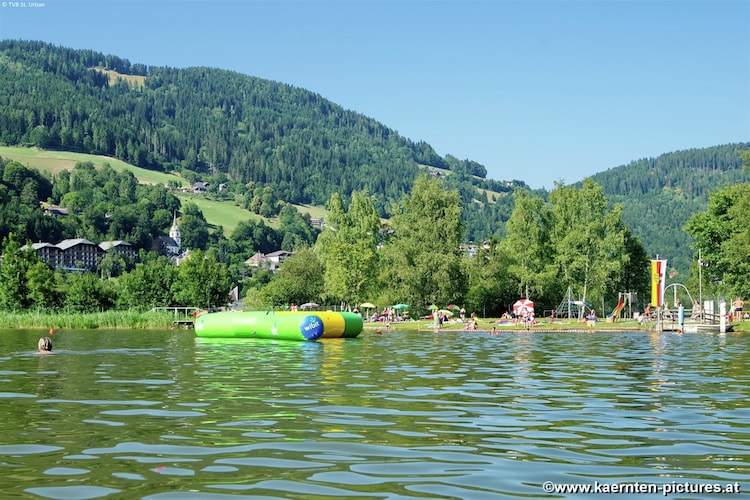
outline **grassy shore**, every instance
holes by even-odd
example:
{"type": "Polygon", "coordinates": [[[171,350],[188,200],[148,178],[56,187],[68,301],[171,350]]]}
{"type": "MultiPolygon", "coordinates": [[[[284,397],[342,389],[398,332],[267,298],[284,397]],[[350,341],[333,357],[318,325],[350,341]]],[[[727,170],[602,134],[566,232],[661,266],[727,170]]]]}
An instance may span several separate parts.
{"type": "MultiPolygon", "coordinates": [[[[174,312],[162,311],[139,312],[135,311],[108,311],[96,313],[56,313],[24,311],[26,312],[0,312],[0,329],[22,328],[27,329],[99,329],[170,329],[175,327],[175,319],[186,319],[182,316],[175,318],[174,312]]],[[[490,331],[494,325],[498,333],[522,331],[539,332],[590,332],[588,324],[576,320],[560,319],[551,320],[542,318],[537,324],[526,329],[519,325],[498,325],[498,318],[480,318],[478,322],[478,331],[490,331]]],[[[390,331],[395,332],[434,332],[434,323],[430,320],[394,322],[388,330],[383,323],[364,323],[364,331],[373,333],[390,331]]],[[[635,320],[619,320],[613,323],[601,319],[592,327],[595,332],[649,331],[648,326],[639,325],[635,320]]],[[[440,331],[465,331],[464,325],[457,321],[445,323],[440,331]]],[[[734,333],[750,331],[750,320],[732,323],[734,333]]]]}
{"type": "MultiPolygon", "coordinates": [[[[559,319],[551,320],[547,318],[538,321],[537,325],[532,326],[527,329],[520,325],[508,325],[502,326],[498,325],[498,318],[483,318],[478,320],[478,331],[490,331],[494,325],[498,333],[523,331],[538,332],[590,332],[589,326],[584,322],[580,322],[574,319],[559,319]]],[[[364,323],[365,331],[382,333],[388,330],[393,331],[425,332],[434,331],[434,323],[430,320],[399,322],[392,323],[390,329],[386,329],[385,323],[364,323]]],[[[600,320],[592,327],[594,332],[650,331],[649,325],[641,325],[637,321],[624,319],[613,322],[600,320]]],[[[439,331],[465,331],[464,325],[459,322],[448,322],[441,327],[439,331]]],[[[734,333],[750,331],[750,321],[732,322],[734,333]]],[[[669,326],[673,326],[670,322],[669,326]]]]}

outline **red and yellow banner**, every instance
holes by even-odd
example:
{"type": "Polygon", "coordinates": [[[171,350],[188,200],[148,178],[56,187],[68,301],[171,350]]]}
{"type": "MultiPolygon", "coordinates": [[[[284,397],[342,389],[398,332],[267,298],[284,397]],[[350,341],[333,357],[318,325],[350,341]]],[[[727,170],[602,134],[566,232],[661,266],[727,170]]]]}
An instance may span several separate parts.
{"type": "Polygon", "coordinates": [[[651,260],[651,307],[659,307],[663,306],[666,276],[667,260],[651,260]]]}

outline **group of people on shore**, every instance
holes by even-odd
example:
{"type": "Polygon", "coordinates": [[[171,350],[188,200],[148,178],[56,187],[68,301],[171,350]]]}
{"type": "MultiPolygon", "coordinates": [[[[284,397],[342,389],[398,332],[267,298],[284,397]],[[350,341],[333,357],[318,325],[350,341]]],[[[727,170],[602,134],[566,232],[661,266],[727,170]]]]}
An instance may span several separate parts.
{"type": "MultiPolygon", "coordinates": [[[[647,305],[640,317],[639,322],[642,323],[646,320],[654,319],[658,316],[664,319],[670,320],[674,320],[674,311],[678,311],[682,305],[678,298],[674,304],[674,308],[669,308],[669,304],[666,300],[661,308],[652,307],[651,302],[647,305]]],[[[743,298],[739,297],[733,301],[728,315],[729,321],[740,321],[750,319],[750,314],[743,312],[744,306],[743,298]]],[[[697,299],[693,299],[690,311],[690,319],[696,320],[701,318],[701,306],[697,299]]]]}
{"type": "Polygon", "coordinates": [[[374,322],[383,322],[389,325],[392,322],[409,321],[409,316],[408,311],[404,311],[400,314],[395,308],[387,307],[380,312],[376,307],[372,313],[363,315],[356,307],[352,312],[361,315],[365,321],[374,322]]]}
{"type": "Polygon", "coordinates": [[[505,311],[501,316],[499,320],[501,322],[513,321],[518,325],[522,326],[528,329],[532,326],[540,325],[541,324],[536,318],[534,310],[530,308],[522,308],[518,313],[505,311]]]}
{"type": "MultiPolygon", "coordinates": [[[[478,330],[478,320],[476,312],[472,312],[469,321],[465,317],[465,311],[460,316],[461,320],[464,324],[464,330],[478,330]]],[[[464,311],[463,307],[460,311],[464,311]]]]}

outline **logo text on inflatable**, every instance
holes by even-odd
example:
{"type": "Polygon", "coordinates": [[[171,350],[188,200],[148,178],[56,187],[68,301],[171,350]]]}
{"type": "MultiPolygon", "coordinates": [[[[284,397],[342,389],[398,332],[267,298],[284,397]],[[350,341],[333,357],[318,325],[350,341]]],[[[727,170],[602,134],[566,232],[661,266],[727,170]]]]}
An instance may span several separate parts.
{"type": "Polygon", "coordinates": [[[308,340],[315,340],[323,336],[324,330],[324,326],[321,318],[315,315],[310,315],[304,317],[300,323],[300,333],[308,340]]]}

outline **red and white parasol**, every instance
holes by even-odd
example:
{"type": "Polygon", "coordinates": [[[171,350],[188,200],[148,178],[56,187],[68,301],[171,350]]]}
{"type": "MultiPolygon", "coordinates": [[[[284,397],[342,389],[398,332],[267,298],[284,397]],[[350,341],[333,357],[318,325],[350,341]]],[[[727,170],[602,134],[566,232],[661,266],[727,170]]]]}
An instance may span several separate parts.
{"type": "Polygon", "coordinates": [[[534,309],[534,302],[529,299],[520,299],[513,304],[513,312],[517,315],[521,315],[524,311],[528,312],[532,312],[534,309]]]}

